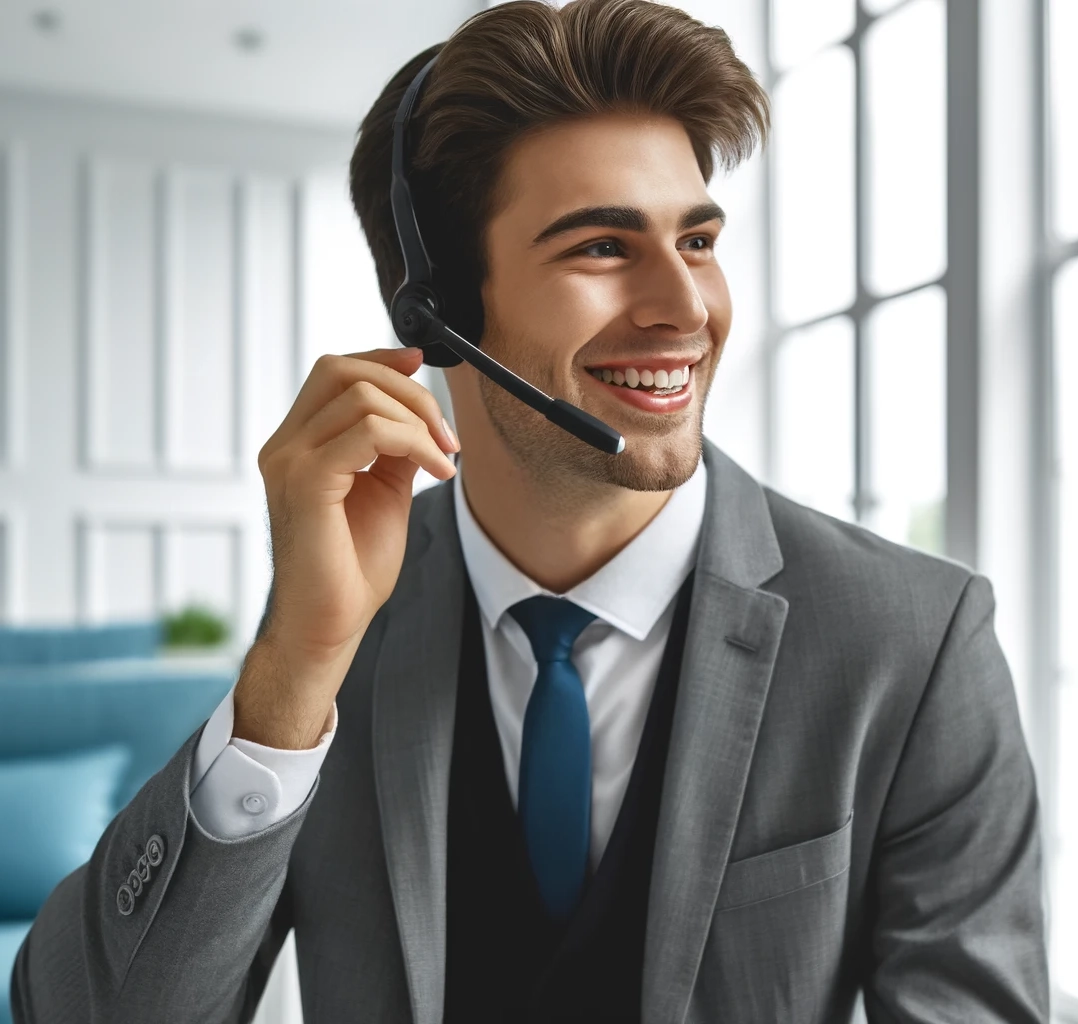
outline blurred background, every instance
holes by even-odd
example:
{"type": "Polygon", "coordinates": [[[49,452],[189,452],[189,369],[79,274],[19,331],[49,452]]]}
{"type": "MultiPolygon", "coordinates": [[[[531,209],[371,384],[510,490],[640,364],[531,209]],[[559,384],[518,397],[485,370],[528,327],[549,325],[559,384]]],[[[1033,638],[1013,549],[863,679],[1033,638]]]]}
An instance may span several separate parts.
{"type": "MultiPolygon", "coordinates": [[[[255,455],[280,422],[318,355],[395,344],[377,291],[373,265],[347,197],[346,169],[359,121],[389,76],[413,54],[449,36],[484,0],[187,0],[0,0],[0,794],[41,831],[40,811],[81,793],[59,841],[71,864],[16,864],[0,839],[0,971],[4,976],[38,903],[60,876],[85,859],[109,817],[206,717],[232,683],[264,608],[271,569],[264,491],[255,455]],[[8,781],[30,766],[41,791],[8,781]],[[88,778],[99,780],[97,803],[84,797],[88,778]]],[[[997,598],[996,629],[1012,671],[1042,798],[1055,1017],[1078,1023],[1078,308],[1078,0],[693,0],[677,5],[725,30],[773,96],[774,136],[768,149],[709,187],[729,216],[718,251],[734,300],[734,324],[709,402],[706,434],[760,480],[796,499],[896,540],[964,563],[989,576],[997,598]]],[[[260,1008],[260,1024],[300,1024],[294,961],[287,946],[260,1008]]],[[[440,371],[424,368],[420,378],[452,413],[440,371]]]]}

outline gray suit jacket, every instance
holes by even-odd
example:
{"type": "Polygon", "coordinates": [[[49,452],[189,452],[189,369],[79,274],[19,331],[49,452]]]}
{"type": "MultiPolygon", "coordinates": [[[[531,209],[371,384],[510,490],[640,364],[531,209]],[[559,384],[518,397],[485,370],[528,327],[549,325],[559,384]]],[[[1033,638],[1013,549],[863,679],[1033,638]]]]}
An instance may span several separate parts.
{"type": "MultiPolygon", "coordinates": [[[[662,797],[649,899],[643,976],[625,981],[640,986],[643,1024],[846,1021],[859,986],[871,1022],[1028,1022],[1048,1020],[1037,799],[1008,669],[994,633],[990,582],[958,564],[906,549],[794,503],[761,485],[709,443],[707,507],[662,797]]],[[[306,1024],[441,1021],[444,992],[447,804],[464,573],[449,487],[435,486],[414,499],[405,565],[395,590],[362,641],[339,696],[339,730],[313,792],[296,813],[255,836],[224,842],[205,833],[190,814],[188,780],[197,732],[113,821],[88,863],[58,884],[17,956],[12,987],[16,1021],[26,1024],[249,1021],[284,936],[295,928],[306,1024]],[[165,853],[123,915],[116,896],[155,835],[165,853]]]]}

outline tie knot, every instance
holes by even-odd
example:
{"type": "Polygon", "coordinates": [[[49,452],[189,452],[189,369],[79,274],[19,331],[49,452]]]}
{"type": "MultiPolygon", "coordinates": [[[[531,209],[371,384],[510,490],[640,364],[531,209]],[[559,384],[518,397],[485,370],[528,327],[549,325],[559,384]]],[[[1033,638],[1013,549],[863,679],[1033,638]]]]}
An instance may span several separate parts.
{"type": "Polygon", "coordinates": [[[596,616],[567,599],[542,595],[538,595],[519,602],[508,609],[509,613],[521,625],[529,639],[535,657],[538,663],[569,660],[573,645],[581,632],[596,616]]]}

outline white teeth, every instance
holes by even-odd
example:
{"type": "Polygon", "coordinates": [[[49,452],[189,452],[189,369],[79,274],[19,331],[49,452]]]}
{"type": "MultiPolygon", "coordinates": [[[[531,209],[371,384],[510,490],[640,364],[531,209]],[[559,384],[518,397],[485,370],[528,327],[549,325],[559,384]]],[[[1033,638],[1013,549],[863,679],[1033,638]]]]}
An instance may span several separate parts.
{"type": "Polygon", "coordinates": [[[590,370],[589,372],[598,379],[606,383],[633,388],[640,386],[649,387],[654,386],[655,390],[675,393],[673,389],[679,389],[688,384],[690,377],[690,366],[670,371],[630,368],[614,370],[607,368],[590,370]]]}

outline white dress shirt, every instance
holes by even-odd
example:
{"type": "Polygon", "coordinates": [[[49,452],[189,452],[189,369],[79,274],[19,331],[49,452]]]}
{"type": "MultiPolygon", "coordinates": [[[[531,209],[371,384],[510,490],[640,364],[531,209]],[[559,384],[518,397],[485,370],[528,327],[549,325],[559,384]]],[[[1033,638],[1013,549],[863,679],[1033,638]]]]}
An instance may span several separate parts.
{"type": "MultiPolygon", "coordinates": [[[[593,778],[590,861],[596,870],[616,821],[631,773],[673,617],[676,594],[695,564],[706,499],[706,470],[702,459],[692,477],[674,493],[654,519],[613,559],[564,595],[598,617],[582,631],[573,648],[573,662],[581,677],[590,718],[593,778]]],[[[259,830],[295,811],[307,797],[336,731],[336,709],[318,745],[311,750],[282,751],[232,737],[232,692],[228,693],[207,724],[195,755],[191,776],[192,810],[199,824],[213,835],[233,839],[259,830]]],[[[460,486],[463,465],[452,482],[460,544],[480,611],[490,695],[511,798],[516,807],[523,720],[538,668],[524,629],[506,612],[512,605],[533,595],[550,593],[514,567],[476,523],[460,486]]]]}

